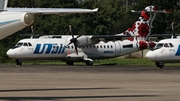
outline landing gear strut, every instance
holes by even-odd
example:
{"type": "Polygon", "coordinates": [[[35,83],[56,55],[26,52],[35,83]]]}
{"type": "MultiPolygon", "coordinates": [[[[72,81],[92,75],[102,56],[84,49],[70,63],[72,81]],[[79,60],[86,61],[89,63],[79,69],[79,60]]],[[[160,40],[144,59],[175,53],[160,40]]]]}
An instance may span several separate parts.
{"type": "Polygon", "coordinates": [[[94,64],[93,63],[92,61],[86,61],[86,65],[90,66],[94,64]]]}
{"type": "Polygon", "coordinates": [[[158,68],[162,69],[164,67],[164,63],[162,62],[157,62],[155,63],[158,68]]]}
{"type": "Polygon", "coordinates": [[[16,65],[21,66],[22,66],[22,62],[18,59],[16,59],[16,65]]]}

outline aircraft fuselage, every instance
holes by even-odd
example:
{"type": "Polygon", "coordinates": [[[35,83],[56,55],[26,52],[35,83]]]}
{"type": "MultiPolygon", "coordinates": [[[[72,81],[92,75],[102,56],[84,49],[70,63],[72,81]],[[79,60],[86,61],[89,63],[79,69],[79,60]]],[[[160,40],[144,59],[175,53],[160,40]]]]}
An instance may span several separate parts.
{"type": "Polygon", "coordinates": [[[152,50],[148,51],[148,53],[146,55],[147,58],[155,62],[170,62],[168,63],[175,62],[179,62],[180,60],[180,39],[165,39],[160,41],[159,41],[156,47],[152,50]]]}
{"type": "Polygon", "coordinates": [[[18,42],[18,44],[22,44],[19,48],[18,45],[16,47],[9,49],[10,50],[6,53],[12,58],[25,60],[30,59],[56,59],[63,60],[74,57],[81,57],[87,56],[88,58],[95,59],[100,59],[116,57],[130,53],[135,52],[139,50],[138,45],[139,41],[136,40],[132,41],[127,40],[121,41],[114,41],[116,42],[111,41],[106,43],[102,41],[98,42],[97,44],[84,46],[79,46],[78,49],[78,54],[77,56],[75,48],[73,44],[71,44],[68,46],[66,45],[70,42],[69,40],[73,37],[71,36],[63,36],[60,38],[55,38],[35,39],[24,39],[18,42]]]}

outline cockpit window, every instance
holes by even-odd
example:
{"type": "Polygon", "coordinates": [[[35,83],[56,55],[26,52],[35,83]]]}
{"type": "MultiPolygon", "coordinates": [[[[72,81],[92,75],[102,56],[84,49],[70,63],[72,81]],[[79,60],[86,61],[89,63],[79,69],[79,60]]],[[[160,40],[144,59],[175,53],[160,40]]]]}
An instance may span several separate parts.
{"type": "Polygon", "coordinates": [[[165,43],[158,43],[156,47],[154,48],[158,49],[164,46],[162,45],[165,43]]]}
{"type": "Polygon", "coordinates": [[[175,46],[171,43],[169,43],[170,47],[174,47],[175,46]]]}
{"type": "Polygon", "coordinates": [[[28,42],[28,45],[31,46],[32,46],[32,44],[28,42]]]}
{"type": "Polygon", "coordinates": [[[169,47],[169,45],[170,44],[166,43],[165,42],[164,47],[169,47]]]}
{"type": "Polygon", "coordinates": [[[151,49],[153,51],[162,47],[163,47],[164,43],[158,43],[155,47],[151,49]]]}
{"type": "Polygon", "coordinates": [[[163,47],[168,48],[169,47],[173,47],[175,46],[171,43],[158,43],[154,49],[151,50],[161,49],[159,48],[163,47]]]}
{"type": "Polygon", "coordinates": [[[175,46],[171,43],[164,43],[164,47],[173,47],[175,46]]]}
{"type": "Polygon", "coordinates": [[[14,47],[13,45],[12,49],[17,48],[22,46],[23,44],[24,43],[21,42],[17,43],[14,47]]]}
{"type": "Polygon", "coordinates": [[[23,46],[28,46],[28,44],[26,43],[24,43],[23,46]]]}
{"type": "Polygon", "coordinates": [[[23,45],[23,43],[19,42],[21,43],[17,43],[16,46],[20,46],[19,47],[23,45]]]}
{"type": "Polygon", "coordinates": [[[12,48],[12,49],[17,48],[22,46],[29,47],[33,45],[29,42],[26,42],[22,43],[24,42],[20,42],[18,43],[13,47],[12,48]]]}

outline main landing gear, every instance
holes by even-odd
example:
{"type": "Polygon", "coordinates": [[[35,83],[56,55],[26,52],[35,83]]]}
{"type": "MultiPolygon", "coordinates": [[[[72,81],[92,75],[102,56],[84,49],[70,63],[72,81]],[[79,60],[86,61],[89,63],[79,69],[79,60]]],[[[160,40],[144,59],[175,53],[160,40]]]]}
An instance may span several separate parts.
{"type": "Polygon", "coordinates": [[[21,61],[18,59],[16,59],[16,65],[21,66],[22,66],[22,61],[21,61]]]}
{"type": "Polygon", "coordinates": [[[90,66],[93,65],[93,61],[86,61],[86,65],[90,66]]]}
{"type": "Polygon", "coordinates": [[[69,65],[74,65],[74,62],[67,61],[66,64],[69,65]]]}
{"type": "MultiPolygon", "coordinates": [[[[93,61],[85,61],[86,65],[88,66],[92,66],[93,65],[93,61]]],[[[74,65],[74,62],[68,61],[65,63],[68,65],[74,65]]]]}
{"type": "Polygon", "coordinates": [[[158,68],[162,69],[164,67],[164,63],[162,62],[157,62],[155,63],[158,68]]]}

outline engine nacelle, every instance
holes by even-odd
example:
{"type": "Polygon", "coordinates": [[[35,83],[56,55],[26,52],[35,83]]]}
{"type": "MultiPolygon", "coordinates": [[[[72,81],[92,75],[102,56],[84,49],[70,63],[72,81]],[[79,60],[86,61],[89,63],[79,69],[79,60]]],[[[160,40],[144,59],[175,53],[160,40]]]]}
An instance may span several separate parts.
{"type": "Polygon", "coordinates": [[[34,23],[34,14],[27,13],[24,13],[23,15],[22,13],[21,22],[24,24],[22,25],[29,26],[34,23]]]}
{"type": "Polygon", "coordinates": [[[82,36],[78,38],[77,41],[78,47],[81,47],[91,45],[97,44],[99,41],[100,40],[91,40],[90,36],[82,36]]]}
{"type": "Polygon", "coordinates": [[[14,33],[20,30],[21,30],[27,26],[30,26],[34,21],[34,15],[29,13],[23,12],[1,12],[0,15],[0,39],[1,39],[14,33]]]}

